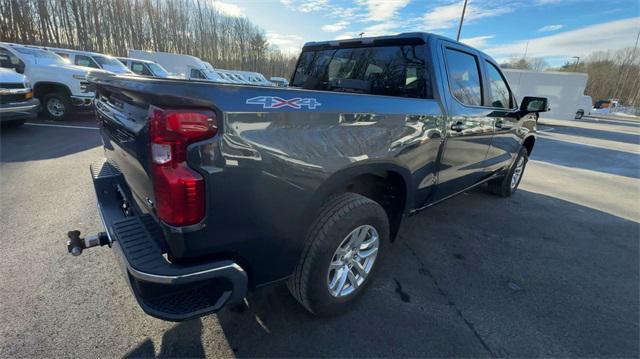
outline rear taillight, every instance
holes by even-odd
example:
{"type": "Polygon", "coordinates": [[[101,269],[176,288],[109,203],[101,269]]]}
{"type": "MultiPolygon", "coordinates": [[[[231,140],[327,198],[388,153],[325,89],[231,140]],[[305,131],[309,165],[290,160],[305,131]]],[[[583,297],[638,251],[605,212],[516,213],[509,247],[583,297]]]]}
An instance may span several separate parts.
{"type": "Polygon", "coordinates": [[[152,106],[149,111],[149,129],[151,166],[157,216],[166,223],[175,226],[183,226],[199,223],[205,216],[205,190],[203,176],[187,166],[187,145],[214,136],[217,132],[217,123],[215,114],[210,111],[200,110],[165,109],[152,106]]]}

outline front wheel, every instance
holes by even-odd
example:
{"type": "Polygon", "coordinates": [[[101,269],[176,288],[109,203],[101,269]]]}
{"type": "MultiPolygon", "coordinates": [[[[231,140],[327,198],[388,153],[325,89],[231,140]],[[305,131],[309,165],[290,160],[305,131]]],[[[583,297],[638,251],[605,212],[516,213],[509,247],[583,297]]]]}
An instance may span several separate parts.
{"type": "Polygon", "coordinates": [[[69,96],[63,93],[58,92],[45,95],[42,102],[42,107],[45,114],[51,119],[55,121],[63,120],[69,118],[73,112],[73,108],[69,96]]]}
{"type": "Polygon", "coordinates": [[[508,172],[504,177],[494,179],[488,182],[489,191],[494,194],[504,197],[509,197],[516,191],[522,179],[526,165],[528,161],[528,153],[525,147],[521,147],[517,157],[508,172]]]}
{"type": "Polygon", "coordinates": [[[300,261],[288,283],[289,290],[296,299],[310,312],[317,315],[333,315],[345,311],[359,296],[370,282],[379,263],[385,244],[389,238],[389,223],[385,210],[377,203],[363,196],[353,193],[344,193],[331,198],[322,206],[316,219],[312,225],[300,261]]]}
{"type": "Polygon", "coordinates": [[[574,118],[578,120],[582,118],[584,115],[584,111],[580,110],[578,111],[577,111],[575,116],[574,118]]]}

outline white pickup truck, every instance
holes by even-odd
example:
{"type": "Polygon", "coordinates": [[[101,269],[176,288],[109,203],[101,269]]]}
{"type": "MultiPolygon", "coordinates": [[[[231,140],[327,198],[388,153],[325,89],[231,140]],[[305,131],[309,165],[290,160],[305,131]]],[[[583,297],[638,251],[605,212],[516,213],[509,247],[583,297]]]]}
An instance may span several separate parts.
{"type": "Polygon", "coordinates": [[[55,53],[32,46],[0,42],[0,67],[10,69],[25,75],[32,86],[34,97],[39,99],[44,113],[53,120],[61,120],[69,118],[75,110],[92,108],[94,93],[86,79],[89,69],[72,65],[55,53]]]}

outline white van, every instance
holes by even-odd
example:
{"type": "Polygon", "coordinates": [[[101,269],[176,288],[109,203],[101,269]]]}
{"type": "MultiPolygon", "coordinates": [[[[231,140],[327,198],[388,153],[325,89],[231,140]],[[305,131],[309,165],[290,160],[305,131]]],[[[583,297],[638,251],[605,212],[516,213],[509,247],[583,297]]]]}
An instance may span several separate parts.
{"type": "Polygon", "coordinates": [[[55,53],[32,46],[0,42],[0,67],[10,69],[26,76],[32,87],[34,97],[38,98],[45,114],[53,120],[60,120],[68,118],[76,109],[92,109],[94,93],[86,79],[88,68],[71,65],[55,53]]]}
{"type": "Polygon", "coordinates": [[[151,61],[158,63],[168,71],[178,76],[186,79],[205,80],[220,82],[228,82],[217,73],[211,65],[194,56],[161,52],[153,52],[131,49],[128,52],[128,57],[134,59],[139,59],[151,61]]]}
{"type": "Polygon", "coordinates": [[[42,47],[45,49],[53,52],[65,59],[70,63],[76,65],[90,68],[103,69],[103,70],[119,74],[129,74],[132,72],[114,57],[98,53],[68,49],[48,47],[42,47]]]}

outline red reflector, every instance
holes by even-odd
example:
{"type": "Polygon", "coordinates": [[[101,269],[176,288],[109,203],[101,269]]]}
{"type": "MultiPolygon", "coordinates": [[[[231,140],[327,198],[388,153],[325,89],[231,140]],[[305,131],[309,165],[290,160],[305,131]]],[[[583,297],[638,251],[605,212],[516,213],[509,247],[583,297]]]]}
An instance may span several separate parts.
{"type": "Polygon", "coordinates": [[[203,219],[205,210],[204,189],[204,181],[201,175],[186,166],[186,164],[182,164],[174,167],[159,165],[154,165],[154,188],[156,203],[157,216],[170,225],[179,226],[195,224],[203,219]]]}
{"type": "Polygon", "coordinates": [[[187,147],[191,143],[212,137],[217,133],[216,115],[212,111],[163,109],[151,106],[149,116],[150,155],[157,217],[169,224],[175,226],[183,226],[199,223],[205,216],[205,195],[204,180],[201,175],[189,167],[186,161],[187,147]]]}

